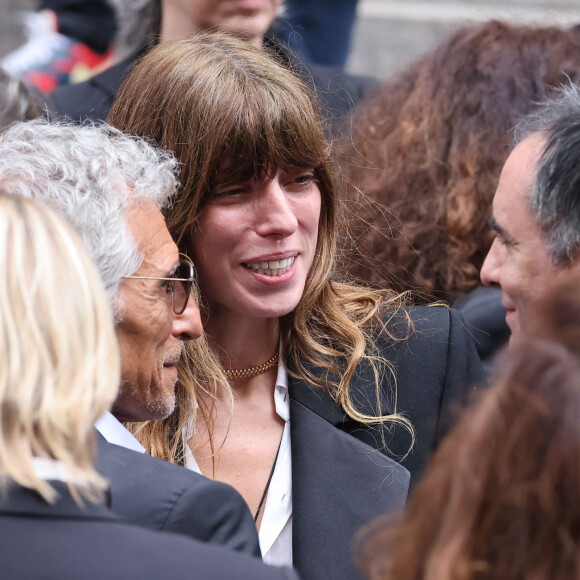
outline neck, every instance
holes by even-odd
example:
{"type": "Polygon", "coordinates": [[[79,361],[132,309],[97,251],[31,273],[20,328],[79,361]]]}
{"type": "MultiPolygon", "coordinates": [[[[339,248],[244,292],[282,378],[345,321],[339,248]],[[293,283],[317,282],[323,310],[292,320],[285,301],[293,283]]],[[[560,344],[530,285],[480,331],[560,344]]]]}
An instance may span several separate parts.
{"type": "Polygon", "coordinates": [[[224,368],[241,369],[259,365],[271,358],[278,348],[279,344],[279,318],[253,318],[237,317],[230,313],[226,316],[222,315],[211,315],[205,326],[206,333],[217,346],[216,352],[224,368]]]}

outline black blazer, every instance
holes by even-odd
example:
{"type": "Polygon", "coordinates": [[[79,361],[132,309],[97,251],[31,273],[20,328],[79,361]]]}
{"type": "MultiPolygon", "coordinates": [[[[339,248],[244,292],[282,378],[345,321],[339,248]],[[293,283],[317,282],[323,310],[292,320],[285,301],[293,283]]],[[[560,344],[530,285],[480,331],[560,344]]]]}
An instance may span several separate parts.
{"type": "Polygon", "coordinates": [[[99,434],[97,435],[99,454],[95,464],[100,473],[110,481],[111,510],[128,521],[154,530],[176,532],[204,542],[222,545],[260,558],[259,544],[255,525],[249,509],[240,494],[228,485],[210,480],[198,474],[185,469],[110,443],[99,434]]]}
{"type": "Polygon", "coordinates": [[[155,532],[127,523],[102,505],[85,502],[83,509],[76,506],[63,483],[53,482],[60,495],[56,505],[48,505],[37,493],[13,484],[6,496],[0,499],[0,578],[8,580],[141,580],[223,580],[230,579],[267,580],[297,580],[292,570],[266,566],[258,559],[217,546],[199,543],[176,534],[155,532]]]}
{"type": "MultiPolygon", "coordinates": [[[[483,373],[471,338],[457,312],[441,307],[414,307],[409,310],[416,329],[408,340],[398,342],[382,334],[377,343],[383,355],[393,363],[397,379],[398,408],[412,423],[416,432],[416,442],[411,453],[401,461],[411,440],[407,432],[398,426],[383,429],[389,452],[383,450],[379,431],[348,419],[327,392],[290,377],[293,505],[293,564],[304,580],[327,578],[347,580],[359,578],[353,566],[350,547],[355,532],[364,524],[383,512],[403,507],[410,477],[403,465],[410,471],[412,481],[419,477],[434,449],[452,423],[455,405],[463,401],[466,394],[483,381],[483,373]]],[[[358,409],[369,414],[376,413],[374,383],[370,368],[363,366],[352,381],[353,397],[358,409]]],[[[390,331],[399,337],[405,336],[406,325],[401,314],[388,323],[390,331]]],[[[386,380],[382,395],[383,408],[392,410],[391,385],[386,380]]]]}

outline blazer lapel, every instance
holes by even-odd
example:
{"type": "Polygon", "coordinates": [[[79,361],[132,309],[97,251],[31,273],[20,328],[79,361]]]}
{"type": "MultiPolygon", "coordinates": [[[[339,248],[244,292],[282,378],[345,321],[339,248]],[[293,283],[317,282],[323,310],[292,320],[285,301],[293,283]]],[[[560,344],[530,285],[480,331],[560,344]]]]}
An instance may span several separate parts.
{"type": "Polygon", "coordinates": [[[406,469],[380,452],[336,427],[345,419],[344,414],[325,391],[310,388],[305,382],[289,377],[291,421],[293,517],[293,562],[304,580],[317,580],[321,578],[345,580],[359,577],[352,563],[351,544],[354,535],[361,526],[382,513],[403,508],[406,500],[410,476],[406,469]]]}

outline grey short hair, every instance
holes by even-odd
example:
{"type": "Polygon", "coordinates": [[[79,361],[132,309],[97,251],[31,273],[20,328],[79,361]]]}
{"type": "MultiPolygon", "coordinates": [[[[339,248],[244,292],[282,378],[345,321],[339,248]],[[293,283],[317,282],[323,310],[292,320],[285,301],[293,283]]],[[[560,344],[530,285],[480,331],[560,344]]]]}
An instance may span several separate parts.
{"type": "Polygon", "coordinates": [[[13,125],[0,136],[0,187],[9,193],[40,200],[66,218],[80,235],[87,250],[97,267],[114,310],[118,310],[119,304],[115,302],[115,296],[123,277],[134,273],[142,263],[143,258],[127,225],[125,211],[130,200],[151,200],[161,209],[168,205],[177,188],[177,160],[168,152],[151,146],[145,139],[126,135],[111,126],[86,124],[81,126],[65,123],[37,120],[13,125]]]}
{"type": "Polygon", "coordinates": [[[572,83],[562,86],[555,97],[545,102],[534,113],[522,120],[516,129],[516,143],[533,134],[543,134],[547,140],[538,162],[536,175],[531,194],[531,210],[541,227],[551,259],[556,263],[570,263],[580,245],[580,87],[572,83]]]}

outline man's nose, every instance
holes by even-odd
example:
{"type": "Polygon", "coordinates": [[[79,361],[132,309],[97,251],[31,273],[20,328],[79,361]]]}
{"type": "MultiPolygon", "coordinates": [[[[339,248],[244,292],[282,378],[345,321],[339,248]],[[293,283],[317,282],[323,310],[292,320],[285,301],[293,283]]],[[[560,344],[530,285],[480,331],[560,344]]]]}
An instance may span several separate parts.
{"type": "Polygon", "coordinates": [[[190,296],[186,307],[183,313],[173,315],[172,335],[176,338],[183,341],[195,340],[201,336],[203,332],[203,327],[201,321],[199,309],[193,296],[190,296]]]}
{"type": "Polygon", "coordinates": [[[480,274],[481,281],[485,286],[492,287],[500,287],[499,278],[499,274],[501,262],[499,255],[498,243],[496,237],[484,261],[480,274]]]}

